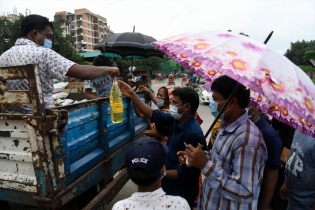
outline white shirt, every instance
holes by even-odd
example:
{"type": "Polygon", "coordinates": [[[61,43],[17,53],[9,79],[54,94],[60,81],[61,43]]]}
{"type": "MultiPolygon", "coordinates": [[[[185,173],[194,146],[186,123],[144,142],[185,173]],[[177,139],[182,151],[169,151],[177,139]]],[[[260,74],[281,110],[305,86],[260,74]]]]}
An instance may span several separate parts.
{"type": "Polygon", "coordinates": [[[130,198],[125,199],[118,202],[113,206],[112,210],[129,210],[133,209],[150,210],[158,210],[162,209],[177,210],[190,210],[190,208],[188,202],[183,198],[179,196],[173,196],[165,195],[165,193],[161,188],[158,189],[152,192],[137,192],[133,194],[130,198]]]}
{"type": "MultiPolygon", "coordinates": [[[[15,46],[14,46],[5,52],[0,56],[0,67],[15,66],[19,65],[34,64],[39,64],[40,75],[42,82],[42,90],[46,109],[54,107],[52,95],[53,91],[53,79],[56,79],[64,81],[67,80],[66,74],[71,66],[75,64],[75,63],[63,57],[54,51],[50,49],[44,48],[39,46],[31,40],[22,38],[16,40],[15,46]]],[[[7,82],[8,90],[28,90],[29,88],[28,82],[25,78],[24,80],[8,80],[7,82]]],[[[31,113],[32,109],[31,105],[8,105],[4,106],[4,112],[25,113],[31,113]]]]}

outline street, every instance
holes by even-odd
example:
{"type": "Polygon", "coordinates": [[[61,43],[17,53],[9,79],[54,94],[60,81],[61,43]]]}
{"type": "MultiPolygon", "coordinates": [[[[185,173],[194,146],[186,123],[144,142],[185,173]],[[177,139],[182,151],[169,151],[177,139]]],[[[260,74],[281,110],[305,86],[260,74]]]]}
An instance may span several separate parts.
{"type": "MultiPolygon", "coordinates": [[[[208,105],[209,104],[201,103],[199,105],[198,111],[197,111],[203,121],[201,127],[204,133],[205,134],[211,125],[212,121],[213,123],[214,118],[211,114],[208,105]]],[[[112,201],[106,208],[106,210],[111,210],[113,205],[118,201],[129,197],[135,192],[137,191],[136,185],[130,180],[127,183],[112,201]]],[[[153,82],[152,86],[155,92],[155,96],[160,87],[168,85],[167,84],[167,79],[163,82],[156,84],[154,79],[154,84],[153,82]]],[[[176,86],[180,86],[180,79],[176,79],[176,86]]],[[[209,138],[210,137],[206,138],[209,139],[209,138]]]]}

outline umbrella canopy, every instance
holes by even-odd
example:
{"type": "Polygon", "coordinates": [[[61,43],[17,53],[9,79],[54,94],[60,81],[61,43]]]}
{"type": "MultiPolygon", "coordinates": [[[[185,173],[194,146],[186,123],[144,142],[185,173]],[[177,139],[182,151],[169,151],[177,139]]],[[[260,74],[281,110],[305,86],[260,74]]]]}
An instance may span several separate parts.
{"type": "Polygon", "coordinates": [[[265,45],[245,36],[229,32],[208,31],[199,33],[189,33],[154,42],[159,49],[184,66],[207,80],[211,82],[223,74],[232,78],[252,90],[251,99],[251,103],[258,108],[283,122],[308,135],[315,137],[315,86],[309,77],[299,68],[284,56],[269,48],[265,45]]]}
{"type": "Polygon", "coordinates": [[[164,54],[151,43],[157,40],[153,38],[153,37],[139,33],[136,33],[127,32],[123,33],[119,33],[113,34],[103,40],[97,45],[96,44],[96,49],[100,50],[103,52],[115,53],[123,57],[129,56],[136,55],[147,57],[153,56],[162,57],[163,59],[164,54]]]}

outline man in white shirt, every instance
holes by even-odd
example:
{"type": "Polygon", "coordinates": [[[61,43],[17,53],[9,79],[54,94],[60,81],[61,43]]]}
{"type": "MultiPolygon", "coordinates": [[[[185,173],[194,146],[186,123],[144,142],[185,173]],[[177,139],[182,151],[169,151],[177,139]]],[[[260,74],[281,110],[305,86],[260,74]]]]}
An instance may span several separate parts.
{"type": "Polygon", "coordinates": [[[136,209],[140,209],[144,210],[148,209],[152,210],[153,209],[157,210],[162,209],[190,210],[189,204],[184,198],[177,196],[171,196],[165,195],[165,193],[161,187],[161,180],[165,174],[166,170],[164,164],[166,156],[167,158],[168,149],[166,145],[154,139],[146,137],[143,137],[131,143],[127,151],[125,158],[126,167],[131,180],[138,186],[138,191],[134,193],[131,197],[120,201],[115,204],[112,209],[115,210],[136,209]]]}
{"type": "MultiPolygon", "coordinates": [[[[52,45],[53,32],[54,28],[52,23],[45,17],[38,15],[30,15],[25,17],[21,24],[21,33],[14,46],[5,52],[0,57],[0,67],[23,65],[30,64],[38,64],[40,71],[40,77],[42,81],[42,90],[46,109],[54,107],[52,95],[53,91],[53,79],[65,81],[69,77],[67,76],[85,80],[91,80],[102,76],[108,74],[112,77],[119,75],[119,69],[116,67],[95,66],[83,65],[79,65],[63,57],[51,49],[52,45]]],[[[28,114],[32,112],[32,108],[30,104],[23,105],[4,105],[3,112],[24,113],[28,114]]],[[[29,90],[28,80],[9,80],[7,82],[8,90],[29,90]]]]}

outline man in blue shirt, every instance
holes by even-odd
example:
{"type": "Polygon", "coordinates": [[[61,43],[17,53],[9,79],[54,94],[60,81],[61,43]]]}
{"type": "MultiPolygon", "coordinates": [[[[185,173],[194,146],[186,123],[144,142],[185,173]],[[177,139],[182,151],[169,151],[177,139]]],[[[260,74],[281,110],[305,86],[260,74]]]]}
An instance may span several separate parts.
{"type": "Polygon", "coordinates": [[[193,75],[189,80],[190,85],[192,83],[196,83],[197,81],[197,76],[198,75],[194,74],[193,75]]]}
{"type": "MultiPolygon", "coordinates": [[[[101,97],[107,97],[109,96],[112,85],[112,80],[110,76],[111,75],[106,74],[102,76],[93,80],[86,80],[84,85],[85,87],[85,94],[87,99],[95,99],[101,97]],[[92,93],[92,90],[95,88],[97,95],[97,96],[92,93]]],[[[115,62],[103,55],[98,55],[98,56],[94,58],[93,63],[94,66],[104,66],[104,65],[113,67],[117,67],[117,65],[115,62]]]]}
{"type": "Polygon", "coordinates": [[[194,115],[198,108],[199,104],[199,98],[197,93],[193,90],[189,88],[180,88],[176,89],[172,92],[173,96],[169,112],[171,113],[165,113],[159,110],[155,110],[143,103],[129,85],[121,81],[119,81],[120,88],[123,94],[131,99],[136,107],[140,110],[143,115],[154,122],[163,123],[171,128],[168,139],[167,144],[169,148],[169,152],[165,162],[165,164],[167,171],[165,176],[162,181],[162,187],[166,194],[180,196],[186,199],[192,208],[194,202],[198,195],[198,191],[200,171],[201,170],[194,167],[188,167],[185,165],[180,165],[177,155],[177,152],[186,149],[184,142],[197,147],[198,143],[206,144],[202,141],[204,136],[201,128],[194,116],[194,115]]]}
{"type": "Polygon", "coordinates": [[[267,149],[268,157],[265,165],[264,174],[259,197],[257,210],[266,210],[271,202],[277,181],[278,177],[278,169],[280,165],[280,158],[282,150],[282,144],[281,139],[279,135],[276,131],[260,114],[260,110],[254,107],[249,107],[248,116],[251,120],[259,129],[263,136],[267,149]]]}

